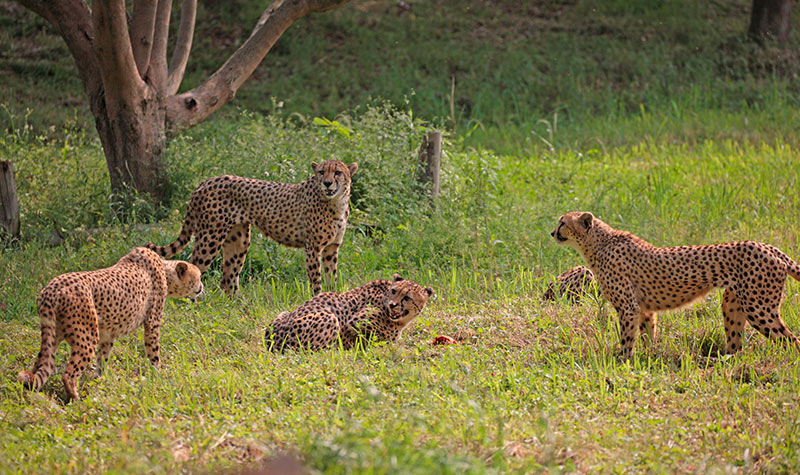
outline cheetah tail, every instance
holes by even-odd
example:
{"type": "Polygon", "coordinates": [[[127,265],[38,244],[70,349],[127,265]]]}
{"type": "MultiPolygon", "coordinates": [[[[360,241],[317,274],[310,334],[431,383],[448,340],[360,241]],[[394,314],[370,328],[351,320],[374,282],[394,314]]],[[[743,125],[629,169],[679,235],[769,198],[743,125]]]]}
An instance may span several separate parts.
{"type": "Polygon", "coordinates": [[[788,273],[796,280],[800,281],[800,264],[799,264],[787,255],[778,249],[777,248],[773,248],[778,257],[786,264],[788,273]]]}
{"type": "Polygon", "coordinates": [[[18,381],[24,385],[27,389],[39,390],[55,370],[54,365],[56,346],[55,338],[56,332],[56,309],[49,304],[39,304],[39,311],[41,322],[41,347],[35,364],[32,371],[23,370],[18,373],[18,381]]]}
{"type": "Polygon", "coordinates": [[[176,240],[170,244],[165,246],[158,246],[151,242],[149,242],[144,246],[157,253],[163,258],[168,259],[173,257],[179,252],[188,244],[192,237],[193,232],[191,224],[193,218],[188,210],[180,233],[176,240]]]}

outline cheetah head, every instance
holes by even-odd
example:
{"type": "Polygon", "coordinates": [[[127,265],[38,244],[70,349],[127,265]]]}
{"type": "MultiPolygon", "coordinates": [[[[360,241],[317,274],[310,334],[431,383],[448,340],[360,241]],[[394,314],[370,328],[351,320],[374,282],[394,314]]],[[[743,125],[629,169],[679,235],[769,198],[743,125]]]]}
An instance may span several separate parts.
{"type": "Polygon", "coordinates": [[[179,298],[186,297],[193,298],[198,297],[203,291],[203,285],[201,279],[201,273],[195,265],[183,261],[171,260],[165,260],[168,292],[168,297],[179,298]]]}
{"type": "Polygon", "coordinates": [[[393,282],[386,295],[384,302],[385,307],[391,320],[406,325],[419,315],[429,298],[433,295],[433,291],[430,287],[424,288],[415,282],[403,279],[400,275],[395,274],[393,282]]]}
{"type": "Polygon", "coordinates": [[[327,200],[332,200],[344,195],[349,192],[352,175],[357,171],[359,165],[355,162],[347,165],[340,161],[331,159],[320,164],[312,163],[313,169],[322,194],[327,200]]]}
{"type": "Polygon", "coordinates": [[[551,233],[557,243],[577,248],[578,244],[588,232],[594,224],[595,218],[593,214],[589,212],[583,212],[575,211],[563,215],[559,218],[559,222],[557,226],[551,233]]]}

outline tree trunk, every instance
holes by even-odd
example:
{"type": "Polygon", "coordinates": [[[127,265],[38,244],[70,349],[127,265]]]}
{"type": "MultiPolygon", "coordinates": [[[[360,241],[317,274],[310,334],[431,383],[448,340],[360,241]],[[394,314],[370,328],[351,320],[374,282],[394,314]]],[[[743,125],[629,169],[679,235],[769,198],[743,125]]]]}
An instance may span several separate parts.
{"type": "Polygon", "coordinates": [[[0,161],[0,237],[4,237],[3,232],[12,237],[18,237],[20,228],[20,212],[16,187],[14,170],[12,162],[8,161],[0,161]]]}
{"type": "MultiPolygon", "coordinates": [[[[166,145],[165,122],[165,109],[155,98],[143,99],[132,107],[119,108],[113,118],[106,110],[95,114],[96,126],[106,158],[112,192],[117,194],[135,191],[149,194],[157,203],[163,199],[166,187],[166,177],[162,159],[162,154],[166,145]]],[[[97,102],[106,103],[102,98],[98,98],[97,102]]]]}
{"type": "Polygon", "coordinates": [[[793,0],[753,0],[750,27],[749,25],[748,35],[755,40],[760,42],[768,38],[775,38],[779,42],[786,42],[789,38],[791,30],[791,13],[793,0]]]}

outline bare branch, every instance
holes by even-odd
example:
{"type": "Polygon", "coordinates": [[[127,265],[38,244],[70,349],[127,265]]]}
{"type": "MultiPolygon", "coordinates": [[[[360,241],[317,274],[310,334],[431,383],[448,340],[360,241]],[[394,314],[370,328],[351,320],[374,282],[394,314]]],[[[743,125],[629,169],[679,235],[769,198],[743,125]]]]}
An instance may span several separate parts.
{"type": "Polygon", "coordinates": [[[116,110],[121,104],[139,100],[144,84],[138,73],[131,46],[127,23],[125,4],[123,0],[93,2],[93,24],[96,37],[94,44],[97,58],[100,64],[100,71],[104,86],[108,111],[112,117],[116,115],[116,110]]]}
{"type": "Polygon", "coordinates": [[[135,0],[133,8],[133,16],[131,24],[130,36],[130,40],[137,69],[141,78],[145,77],[149,63],[152,49],[156,15],[156,8],[159,0],[135,0]]]}
{"type": "Polygon", "coordinates": [[[169,67],[167,86],[167,95],[174,95],[178,90],[182,81],[192,45],[195,22],[196,18],[197,0],[183,0],[181,8],[181,17],[176,44],[169,67]]]}
{"type": "Polygon", "coordinates": [[[168,97],[167,102],[167,124],[173,132],[178,129],[191,126],[203,120],[223,105],[232,100],[240,86],[249,77],[285,30],[296,20],[312,12],[328,10],[339,6],[349,0],[275,0],[263,14],[250,37],[206,82],[185,93],[168,97]]]}
{"type": "Polygon", "coordinates": [[[169,35],[169,26],[172,4],[172,0],[158,0],[158,4],[154,37],[153,49],[151,53],[150,64],[150,69],[148,74],[151,85],[161,94],[165,94],[167,83],[167,47],[169,35]]]}

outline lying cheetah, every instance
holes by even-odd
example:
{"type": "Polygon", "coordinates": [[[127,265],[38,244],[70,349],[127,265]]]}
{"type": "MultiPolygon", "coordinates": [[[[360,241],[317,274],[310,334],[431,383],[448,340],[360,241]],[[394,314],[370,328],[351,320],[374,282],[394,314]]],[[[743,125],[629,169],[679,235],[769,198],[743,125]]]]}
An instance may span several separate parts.
{"type": "Polygon", "coordinates": [[[285,246],[305,249],[307,274],[314,293],[321,291],[320,259],[322,259],[328,285],[336,285],[338,250],[342,243],[348,218],[351,178],[358,168],[357,162],[347,165],[337,160],[327,160],[321,164],[311,163],[315,174],[300,184],[287,184],[228,175],[211,178],[200,184],[191,195],[182,230],[174,242],[164,247],[147,242],[146,247],[169,259],[185,247],[194,235],[196,240],[190,261],[204,273],[222,248],[223,260],[222,289],[229,295],[235,294],[239,287],[239,275],[250,244],[250,228],[253,223],[268,237],[285,246]]]}
{"type": "Polygon", "coordinates": [[[700,300],[713,288],[724,288],[722,307],[727,342],[726,353],[734,353],[741,348],[741,335],[746,321],[769,339],[789,341],[800,347],[800,342],[786,327],[779,314],[787,274],[800,281],[800,265],[771,245],[750,241],[701,246],[656,247],[631,233],[614,229],[588,212],[571,212],[562,216],[552,235],[558,243],[573,247],[583,256],[598,282],[602,294],[616,309],[620,318],[622,353],[628,357],[632,354],[637,333],[645,330],[652,342],[656,336],[656,312],[680,308],[700,300]]]}
{"type": "Polygon", "coordinates": [[[577,266],[556,277],[556,282],[550,283],[542,296],[542,302],[551,302],[556,300],[557,295],[562,296],[569,302],[577,305],[583,296],[591,293],[595,285],[594,277],[591,271],[585,266],[577,266]]]}
{"type": "Polygon", "coordinates": [[[425,288],[414,282],[395,275],[393,281],[377,280],[343,293],[324,292],[307,301],[292,312],[284,312],[277,316],[266,332],[266,347],[279,352],[287,347],[314,350],[328,348],[340,341],[345,350],[351,348],[358,342],[374,338],[378,340],[396,341],[406,326],[418,316],[433,293],[432,288],[425,288]]]}
{"type": "Polygon", "coordinates": [[[98,376],[102,371],[115,340],[134,331],[143,324],[146,355],[156,368],[160,368],[159,334],[166,297],[196,297],[203,289],[198,268],[184,261],[165,261],[152,251],[138,246],[111,267],[93,271],[67,273],[56,277],[40,292],[37,302],[41,323],[41,348],[32,371],[23,370],[18,375],[18,381],[35,390],[39,389],[54,371],[54,353],[63,339],[71,346],[71,355],[62,377],[69,398],[78,399],[77,380],[97,354],[96,368],[98,376]]]}

